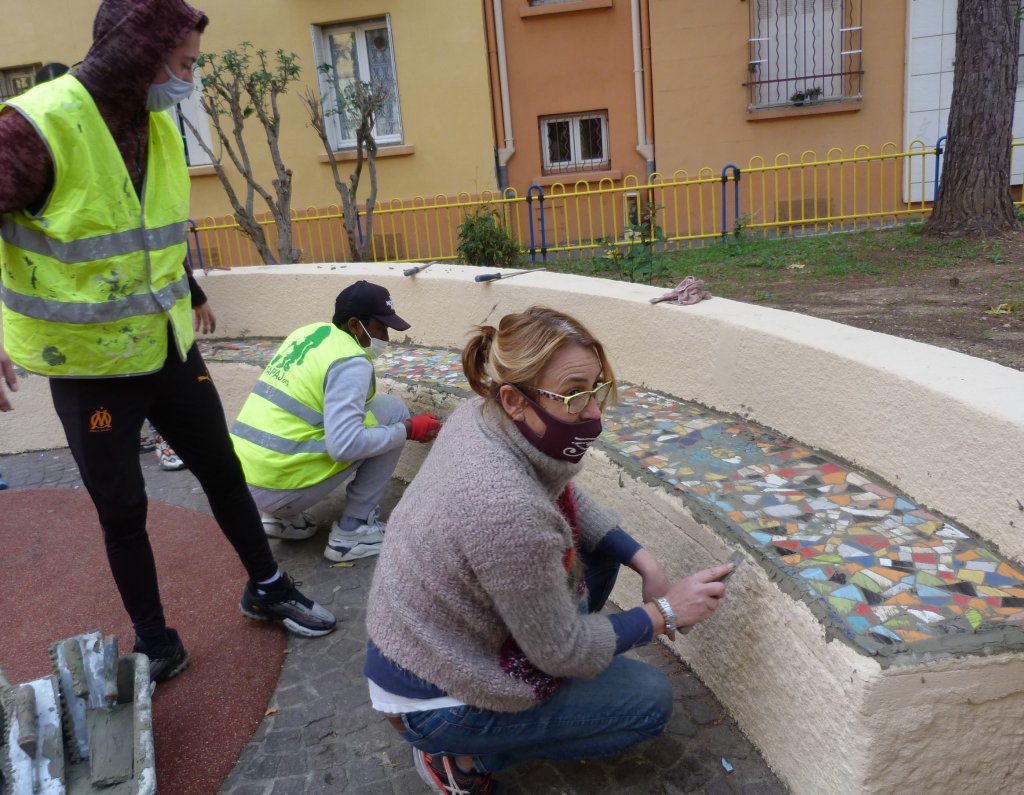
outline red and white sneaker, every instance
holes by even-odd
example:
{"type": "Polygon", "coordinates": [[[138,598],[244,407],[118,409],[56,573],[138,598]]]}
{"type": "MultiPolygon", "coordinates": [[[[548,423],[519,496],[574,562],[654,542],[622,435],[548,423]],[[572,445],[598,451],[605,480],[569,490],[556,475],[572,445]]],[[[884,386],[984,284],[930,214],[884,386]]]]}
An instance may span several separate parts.
{"type": "Polygon", "coordinates": [[[490,773],[464,772],[458,768],[454,756],[447,754],[427,754],[414,746],[412,750],[415,767],[422,781],[434,792],[444,795],[492,795],[497,792],[497,786],[490,773]]]}

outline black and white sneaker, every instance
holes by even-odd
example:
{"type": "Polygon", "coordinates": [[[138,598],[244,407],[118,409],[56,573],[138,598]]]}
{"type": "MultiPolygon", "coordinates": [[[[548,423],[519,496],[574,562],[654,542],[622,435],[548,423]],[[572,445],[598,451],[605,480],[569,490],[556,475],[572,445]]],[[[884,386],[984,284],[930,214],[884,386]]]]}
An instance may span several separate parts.
{"type": "Polygon", "coordinates": [[[166,641],[162,643],[147,643],[140,637],[136,636],[133,652],[145,654],[149,659],[150,678],[153,683],[160,683],[166,681],[180,674],[188,667],[189,657],[177,632],[172,628],[166,628],[166,641]]]}
{"type": "Polygon", "coordinates": [[[329,633],[335,628],[336,618],[332,613],[320,605],[304,596],[296,587],[302,583],[295,582],[286,574],[282,573],[281,577],[273,583],[262,585],[249,581],[245,589],[239,608],[244,616],[256,620],[281,620],[286,628],[296,634],[308,637],[319,637],[329,633]]]}

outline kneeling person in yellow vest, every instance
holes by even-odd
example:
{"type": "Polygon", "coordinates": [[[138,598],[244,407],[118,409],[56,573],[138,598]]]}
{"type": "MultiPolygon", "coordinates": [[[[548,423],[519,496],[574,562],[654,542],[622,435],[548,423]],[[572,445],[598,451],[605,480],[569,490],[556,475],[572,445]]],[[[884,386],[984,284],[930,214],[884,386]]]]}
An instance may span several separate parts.
{"type": "Polygon", "coordinates": [[[344,514],[333,524],[324,554],[330,561],[348,561],[379,554],[386,525],[378,519],[378,505],[407,440],[430,442],[441,427],[433,413],[412,417],[399,397],[376,394],[373,361],[387,346],[389,329],[404,331],[411,326],[396,313],[388,290],[361,279],[337,295],[332,323],[320,322],[301,327],[287,337],[258,380],[232,427],[232,439],[254,499],[261,511],[266,535],[289,540],[307,539],[317,532],[314,522],[304,512],[347,482],[344,514]]]}

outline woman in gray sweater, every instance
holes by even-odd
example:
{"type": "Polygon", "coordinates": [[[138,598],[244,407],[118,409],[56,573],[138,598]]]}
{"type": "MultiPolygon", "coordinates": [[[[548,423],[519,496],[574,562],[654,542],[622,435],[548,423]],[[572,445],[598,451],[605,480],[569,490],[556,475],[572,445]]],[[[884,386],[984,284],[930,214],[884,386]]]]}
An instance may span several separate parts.
{"type": "Polygon", "coordinates": [[[674,701],[666,677],[650,666],[617,654],[709,617],[726,591],[716,580],[730,570],[728,564],[670,583],[660,563],[617,525],[617,519],[573,484],[583,455],[601,431],[601,410],[615,395],[614,376],[601,344],[578,320],[554,310],[536,307],[478,328],[462,354],[464,372],[478,396],[452,413],[421,469],[393,513],[369,598],[367,674],[372,702],[412,744],[416,767],[424,781],[437,792],[491,792],[490,773],[528,759],[570,759],[617,754],[664,730],[674,701]],[[599,614],[622,563],[642,577],[644,605],[613,615],[599,614]]]}

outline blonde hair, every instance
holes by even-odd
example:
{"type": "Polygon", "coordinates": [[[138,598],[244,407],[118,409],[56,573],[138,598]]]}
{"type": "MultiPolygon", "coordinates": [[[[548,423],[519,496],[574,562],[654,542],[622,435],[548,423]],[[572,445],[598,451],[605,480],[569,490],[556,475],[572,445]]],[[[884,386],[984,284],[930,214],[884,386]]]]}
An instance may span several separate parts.
{"type": "Polygon", "coordinates": [[[500,320],[497,328],[487,325],[477,326],[473,335],[462,352],[462,366],[467,379],[474,392],[486,398],[497,399],[499,389],[503,383],[531,387],[555,352],[567,344],[575,344],[594,350],[600,362],[603,380],[613,382],[606,403],[617,398],[614,374],[602,345],[583,324],[571,316],[550,308],[535,306],[523,312],[506,315],[500,320]]]}

